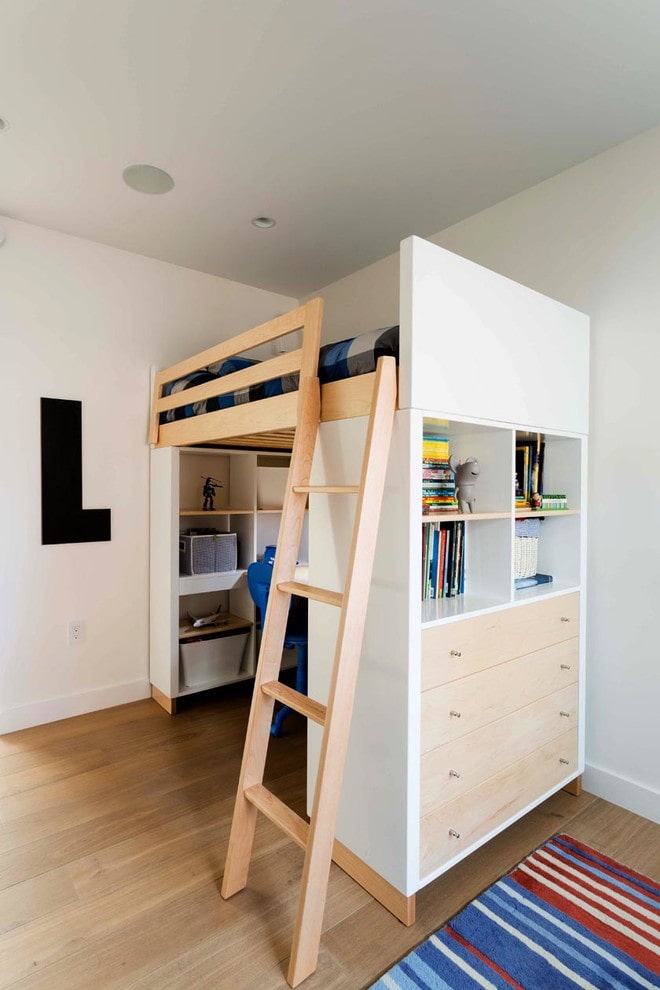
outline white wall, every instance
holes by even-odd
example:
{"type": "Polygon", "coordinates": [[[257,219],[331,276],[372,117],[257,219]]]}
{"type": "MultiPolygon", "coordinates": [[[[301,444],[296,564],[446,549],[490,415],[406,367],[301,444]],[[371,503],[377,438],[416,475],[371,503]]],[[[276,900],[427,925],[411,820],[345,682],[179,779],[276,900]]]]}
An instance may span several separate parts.
{"type": "Polygon", "coordinates": [[[0,221],[8,237],[0,252],[0,368],[2,372],[0,452],[0,511],[3,534],[0,570],[0,733],[148,695],[148,448],[146,441],[150,365],[162,367],[293,307],[292,299],[7,219],[0,221]],[[40,396],[82,400],[84,506],[112,508],[112,541],[105,543],[42,546],[40,528],[40,396]],[[67,645],[67,620],[83,619],[87,631],[84,643],[67,645]]]}
{"type": "MultiPolygon", "coordinates": [[[[587,741],[587,789],[660,822],[660,456],[658,386],[660,363],[660,129],[652,130],[430,238],[445,247],[589,314],[592,320],[589,551],[587,741]]],[[[338,339],[350,332],[395,322],[398,314],[398,255],[391,256],[322,290],[326,303],[326,339],[338,339]]]]}

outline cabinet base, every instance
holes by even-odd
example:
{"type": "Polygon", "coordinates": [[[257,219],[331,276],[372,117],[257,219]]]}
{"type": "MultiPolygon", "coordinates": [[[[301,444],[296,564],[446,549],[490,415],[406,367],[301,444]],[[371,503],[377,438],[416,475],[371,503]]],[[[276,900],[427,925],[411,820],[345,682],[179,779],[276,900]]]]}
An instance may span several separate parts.
{"type": "Polygon", "coordinates": [[[153,685],[151,685],[151,696],[153,700],[169,714],[174,715],[176,714],[177,700],[176,698],[170,698],[153,685]]]}
{"type": "Polygon", "coordinates": [[[402,923],[408,927],[415,923],[416,895],[407,896],[403,894],[372,869],[343,844],[335,840],[333,848],[332,858],[334,862],[402,923]]]}
{"type": "Polygon", "coordinates": [[[572,781],[567,784],[563,789],[563,790],[572,795],[578,797],[582,794],[582,777],[583,776],[579,775],[572,781]]]}

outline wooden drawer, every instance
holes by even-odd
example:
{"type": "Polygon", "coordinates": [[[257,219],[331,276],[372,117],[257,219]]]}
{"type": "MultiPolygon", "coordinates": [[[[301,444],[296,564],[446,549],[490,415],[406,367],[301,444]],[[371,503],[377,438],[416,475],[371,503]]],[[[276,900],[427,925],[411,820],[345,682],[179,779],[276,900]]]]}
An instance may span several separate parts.
{"type": "Polygon", "coordinates": [[[475,731],[424,754],[421,761],[421,812],[423,816],[464,793],[577,725],[578,685],[574,683],[566,687],[475,731]]]}
{"type": "Polygon", "coordinates": [[[576,681],[578,674],[579,640],[575,638],[424,692],[421,699],[421,752],[425,753],[505,716],[576,681]]]}
{"type": "Polygon", "coordinates": [[[458,798],[421,818],[420,833],[420,880],[438,869],[492,830],[510,819],[541,795],[577,772],[577,730],[573,729],[508,767],[458,798]]]}
{"type": "Polygon", "coordinates": [[[458,679],[494,665],[578,636],[579,632],[579,592],[536,602],[517,606],[480,616],[428,628],[422,631],[422,691],[458,679]]]}

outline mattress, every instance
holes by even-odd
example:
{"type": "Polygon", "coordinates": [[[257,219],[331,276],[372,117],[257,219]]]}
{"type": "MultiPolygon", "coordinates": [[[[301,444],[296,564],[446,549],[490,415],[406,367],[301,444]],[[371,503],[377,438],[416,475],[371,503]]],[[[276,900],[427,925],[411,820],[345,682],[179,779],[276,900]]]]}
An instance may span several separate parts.
{"type": "MultiPolygon", "coordinates": [[[[319,379],[323,384],[373,372],[380,357],[389,355],[394,356],[398,364],[399,342],[399,326],[389,326],[321,347],[319,354],[319,379]]],[[[166,423],[297,390],[300,376],[297,373],[250,386],[218,397],[195,402],[161,414],[160,423],[166,423]]],[[[214,380],[259,363],[255,360],[237,357],[204,368],[169,383],[164,387],[163,395],[171,395],[214,380]]]]}

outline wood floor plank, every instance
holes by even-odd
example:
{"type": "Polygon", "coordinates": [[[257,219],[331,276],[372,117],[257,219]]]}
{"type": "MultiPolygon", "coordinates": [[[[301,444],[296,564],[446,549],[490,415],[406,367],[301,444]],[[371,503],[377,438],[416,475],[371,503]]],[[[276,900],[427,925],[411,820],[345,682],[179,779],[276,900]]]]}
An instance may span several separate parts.
{"type": "Polygon", "coordinates": [[[75,887],[67,868],[51,871],[38,877],[13,886],[0,893],[0,935],[17,929],[40,918],[59,911],[68,905],[78,903],[78,899],[75,887]]]}
{"type": "MultiPolygon", "coordinates": [[[[259,818],[249,887],[226,902],[218,895],[249,706],[249,685],[187,701],[181,714],[171,719],[149,700],[0,738],[0,887],[0,986],[18,990],[87,990],[91,987],[191,990],[231,987],[237,990],[283,990],[303,854],[267,820],[259,818]]],[[[467,902],[555,832],[563,830],[642,871],[660,878],[660,827],[583,792],[579,798],[560,792],[418,894],[417,922],[406,929],[339,869],[332,866],[319,967],[304,985],[309,990],[358,990],[371,982],[467,902]]],[[[270,745],[266,778],[268,787],[301,815],[305,810],[305,722],[293,714],[287,721],[287,734],[270,745]]]]}

